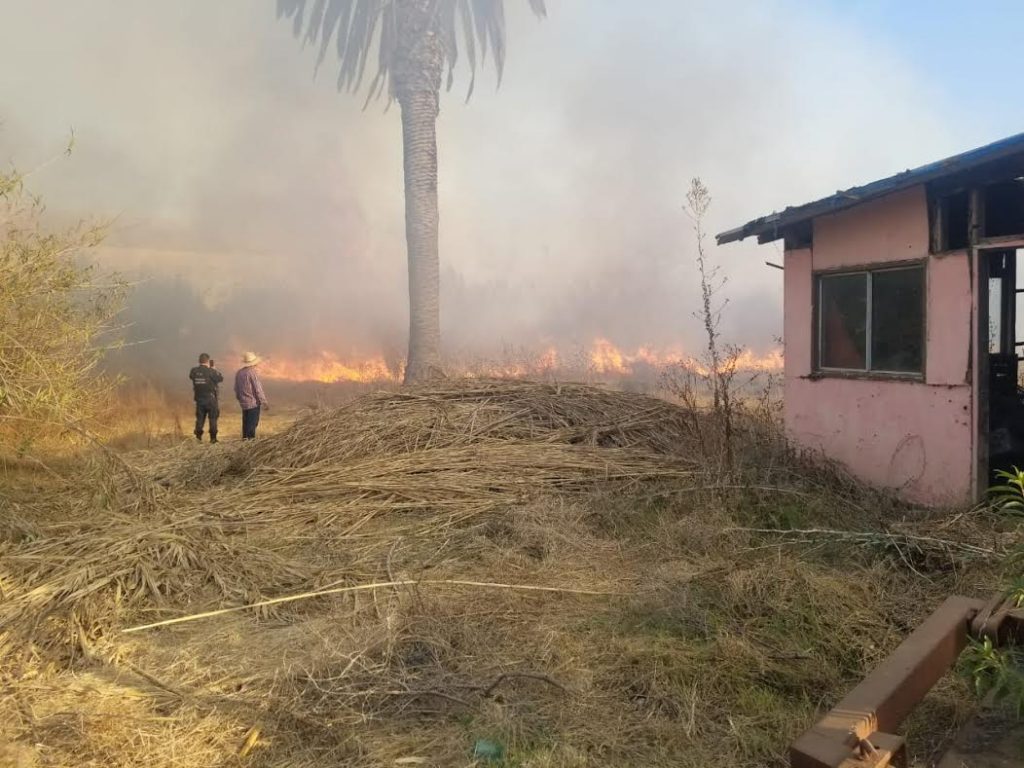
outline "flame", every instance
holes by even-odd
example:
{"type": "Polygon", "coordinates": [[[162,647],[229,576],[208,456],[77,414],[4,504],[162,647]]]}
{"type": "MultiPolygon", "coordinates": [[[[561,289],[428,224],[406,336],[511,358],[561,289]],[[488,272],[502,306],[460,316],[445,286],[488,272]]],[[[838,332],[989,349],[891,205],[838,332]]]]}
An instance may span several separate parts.
{"type": "MultiPolygon", "coordinates": [[[[606,339],[597,338],[591,347],[589,357],[593,368],[597,373],[625,376],[633,375],[641,365],[653,368],[661,368],[683,365],[703,375],[708,374],[708,368],[705,363],[679,349],[671,349],[659,350],[649,346],[641,346],[631,353],[624,352],[606,339]]],[[[783,350],[776,349],[764,355],[758,355],[749,349],[743,349],[732,359],[723,353],[723,365],[732,365],[737,371],[766,372],[782,371],[784,365],[783,350]]]]}
{"type": "Polygon", "coordinates": [[[559,368],[559,357],[557,349],[553,347],[549,347],[545,352],[540,355],[539,362],[542,369],[549,370],[553,370],[559,368]]]}
{"type": "Polygon", "coordinates": [[[763,356],[757,356],[749,349],[743,349],[736,359],[735,363],[737,370],[746,370],[772,372],[776,372],[781,371],[784,367],[784,357],[782,349],[776,349],[763,356]]]}
{"type": "Polygon", "coordinates": [[[599,373],[611,373],[623,375],[631,372],[627,357],[616,346],[606,339],[599,338],[594,341],[589,352],[589,357],[592,367],[599,373]]]}
{"type": "Polygon", "coordinates": [[[328,351],[323,351],[316,357],[304,360],[292,360],[274,357],[263,362],[260,369],[265,378],[292,381],[310,381],[323,383],[354,382],[370,383],[397,380],[398,374],[390,368],[382,357],[378,356],[362,360],[343,360],[335,354],[328,351]]]}
{"type": "MultiPolygon", "coordinates": [[[[478,361],[464,365],[448,365],[451,374],[475,377],[499,377],[518,378],[563,372],[567,375],[594,374],[601,376],[624,378],[673,366],[684,365],[697,373],[707,375],[706,365],[680,348],[660,349],[645,345],[631,351],[623,350],[607,339],[598,337],[580,355],[564,355],[556,346],[550,346],[538,353],[519,353],[514,358],[497,361],[478,361]]],[[[360,360],[344,359],[329,351],[324,351],[310,359],[271,358],[264,362],[261,370],[266,378],[290,381],[308,381],[325,383],[348,382],[378,383],[398,381],[401,377],[401,366],[390,366],[380,355],[360,360]]],[[[783,369],[783,352],[779,348],[761,356],[745,348],[732,361],[737,371],[776,372],[783,369]]]]}

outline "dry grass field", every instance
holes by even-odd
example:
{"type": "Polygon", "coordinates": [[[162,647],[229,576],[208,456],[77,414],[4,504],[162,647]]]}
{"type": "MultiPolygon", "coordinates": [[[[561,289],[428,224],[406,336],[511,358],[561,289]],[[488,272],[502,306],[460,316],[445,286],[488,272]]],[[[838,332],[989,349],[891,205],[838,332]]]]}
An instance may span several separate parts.
{"type": "MultiPolygon", "coordinates": [[[[693,430],[714,430],[707,418],[657,398],[581,385],[479,380],[341,397],[331,405],[306,393],[290,408],[274,409],[260,441],[197,445],[190,435],[190,405],[144,389],[111,421],[108,448],[85,447],[43,466],[7,462],[0,507],[0,764],[24,766],[617,766],[782,766],[788,743],[894,647],[944,596],[953,591],[987,596],[1001,580],[999,556],[1018,534],[986,509],[930,513],[906,507],[790,452],[769,421],[747,415],[741,423],[734,468],[726,475],[703,455],[693,430]],[[856,538],[795,533],[809,529],[856,531],[856,538]]],[[[908,727],[916,765],[926,766],[976,707],[965,679],[951,675],[928,698],[908,727]]],[[[238,414],[226,408],[224,436],[238,414]]]]}

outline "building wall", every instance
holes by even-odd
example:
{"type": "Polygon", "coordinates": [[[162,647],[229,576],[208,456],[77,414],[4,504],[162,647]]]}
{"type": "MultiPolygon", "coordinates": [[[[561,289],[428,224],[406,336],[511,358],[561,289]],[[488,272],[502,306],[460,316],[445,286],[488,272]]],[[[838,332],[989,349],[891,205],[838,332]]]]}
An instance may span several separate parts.
{"type": "Polygon", "coordinates": [[[874,485],[893,489],[914,502],[938,505],[960,503],[971,499],[973,473],[973,419],[970,375],[972,290],[967,253],[930,256],[927,202],[924,187],[917,187],[814,221],[813,247],[787,251],[785,257],[785,418],[787,431],[797,444],[842,462],[854,475],[874,485]],[[880,264],[927,257],[925,381],[813,376],[813,275],[815,271],[880,264]]]}

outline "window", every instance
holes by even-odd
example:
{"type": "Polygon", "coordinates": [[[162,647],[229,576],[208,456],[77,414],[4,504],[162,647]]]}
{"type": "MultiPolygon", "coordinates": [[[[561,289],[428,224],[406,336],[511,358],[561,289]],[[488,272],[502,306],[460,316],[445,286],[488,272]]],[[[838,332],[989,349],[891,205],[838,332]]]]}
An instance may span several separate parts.
{"type": "Polygon", "coordinates": [[[935,253],[966,248],[969,243],[970,211],[970,197],[968,191],[962,190],[936,198],[932,208],[932,239],[931,250],[935,253]]]}
{"type": "Polygon", "coordinates": [[[984,190],[984,233],[986,237],[1012,236],[1024,234],[1024,180],[1017,179],[990,185],[984,190]]]}
{"type": "Polygon", "coordinates": [[[820,277],[821,337],[821,367],[826,368],[867,370],[867,273],[820,277]]]}
{"type": "Polygon", "coordinates": [[[924,266],[909,267],[818,276],[818,361],[820,369],[829,370],[892,373],[923,373],[925,295],[924,266]]]}

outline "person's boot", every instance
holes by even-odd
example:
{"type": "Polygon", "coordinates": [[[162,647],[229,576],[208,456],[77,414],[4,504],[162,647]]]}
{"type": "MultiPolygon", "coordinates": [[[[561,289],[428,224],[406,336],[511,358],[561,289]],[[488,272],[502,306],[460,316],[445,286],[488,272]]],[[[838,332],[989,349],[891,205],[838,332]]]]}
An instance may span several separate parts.
{"type": "Polygon", "coordinates": [[[197,441],[201,443],[202,441],[202,433],[196,433],[196,437],[197,441]]]}
{"type": "Polygon", "coordinates": [[[214,444],[218,442],[217,435],[212,433],[210,435],[210,444],[214,444]]]}

